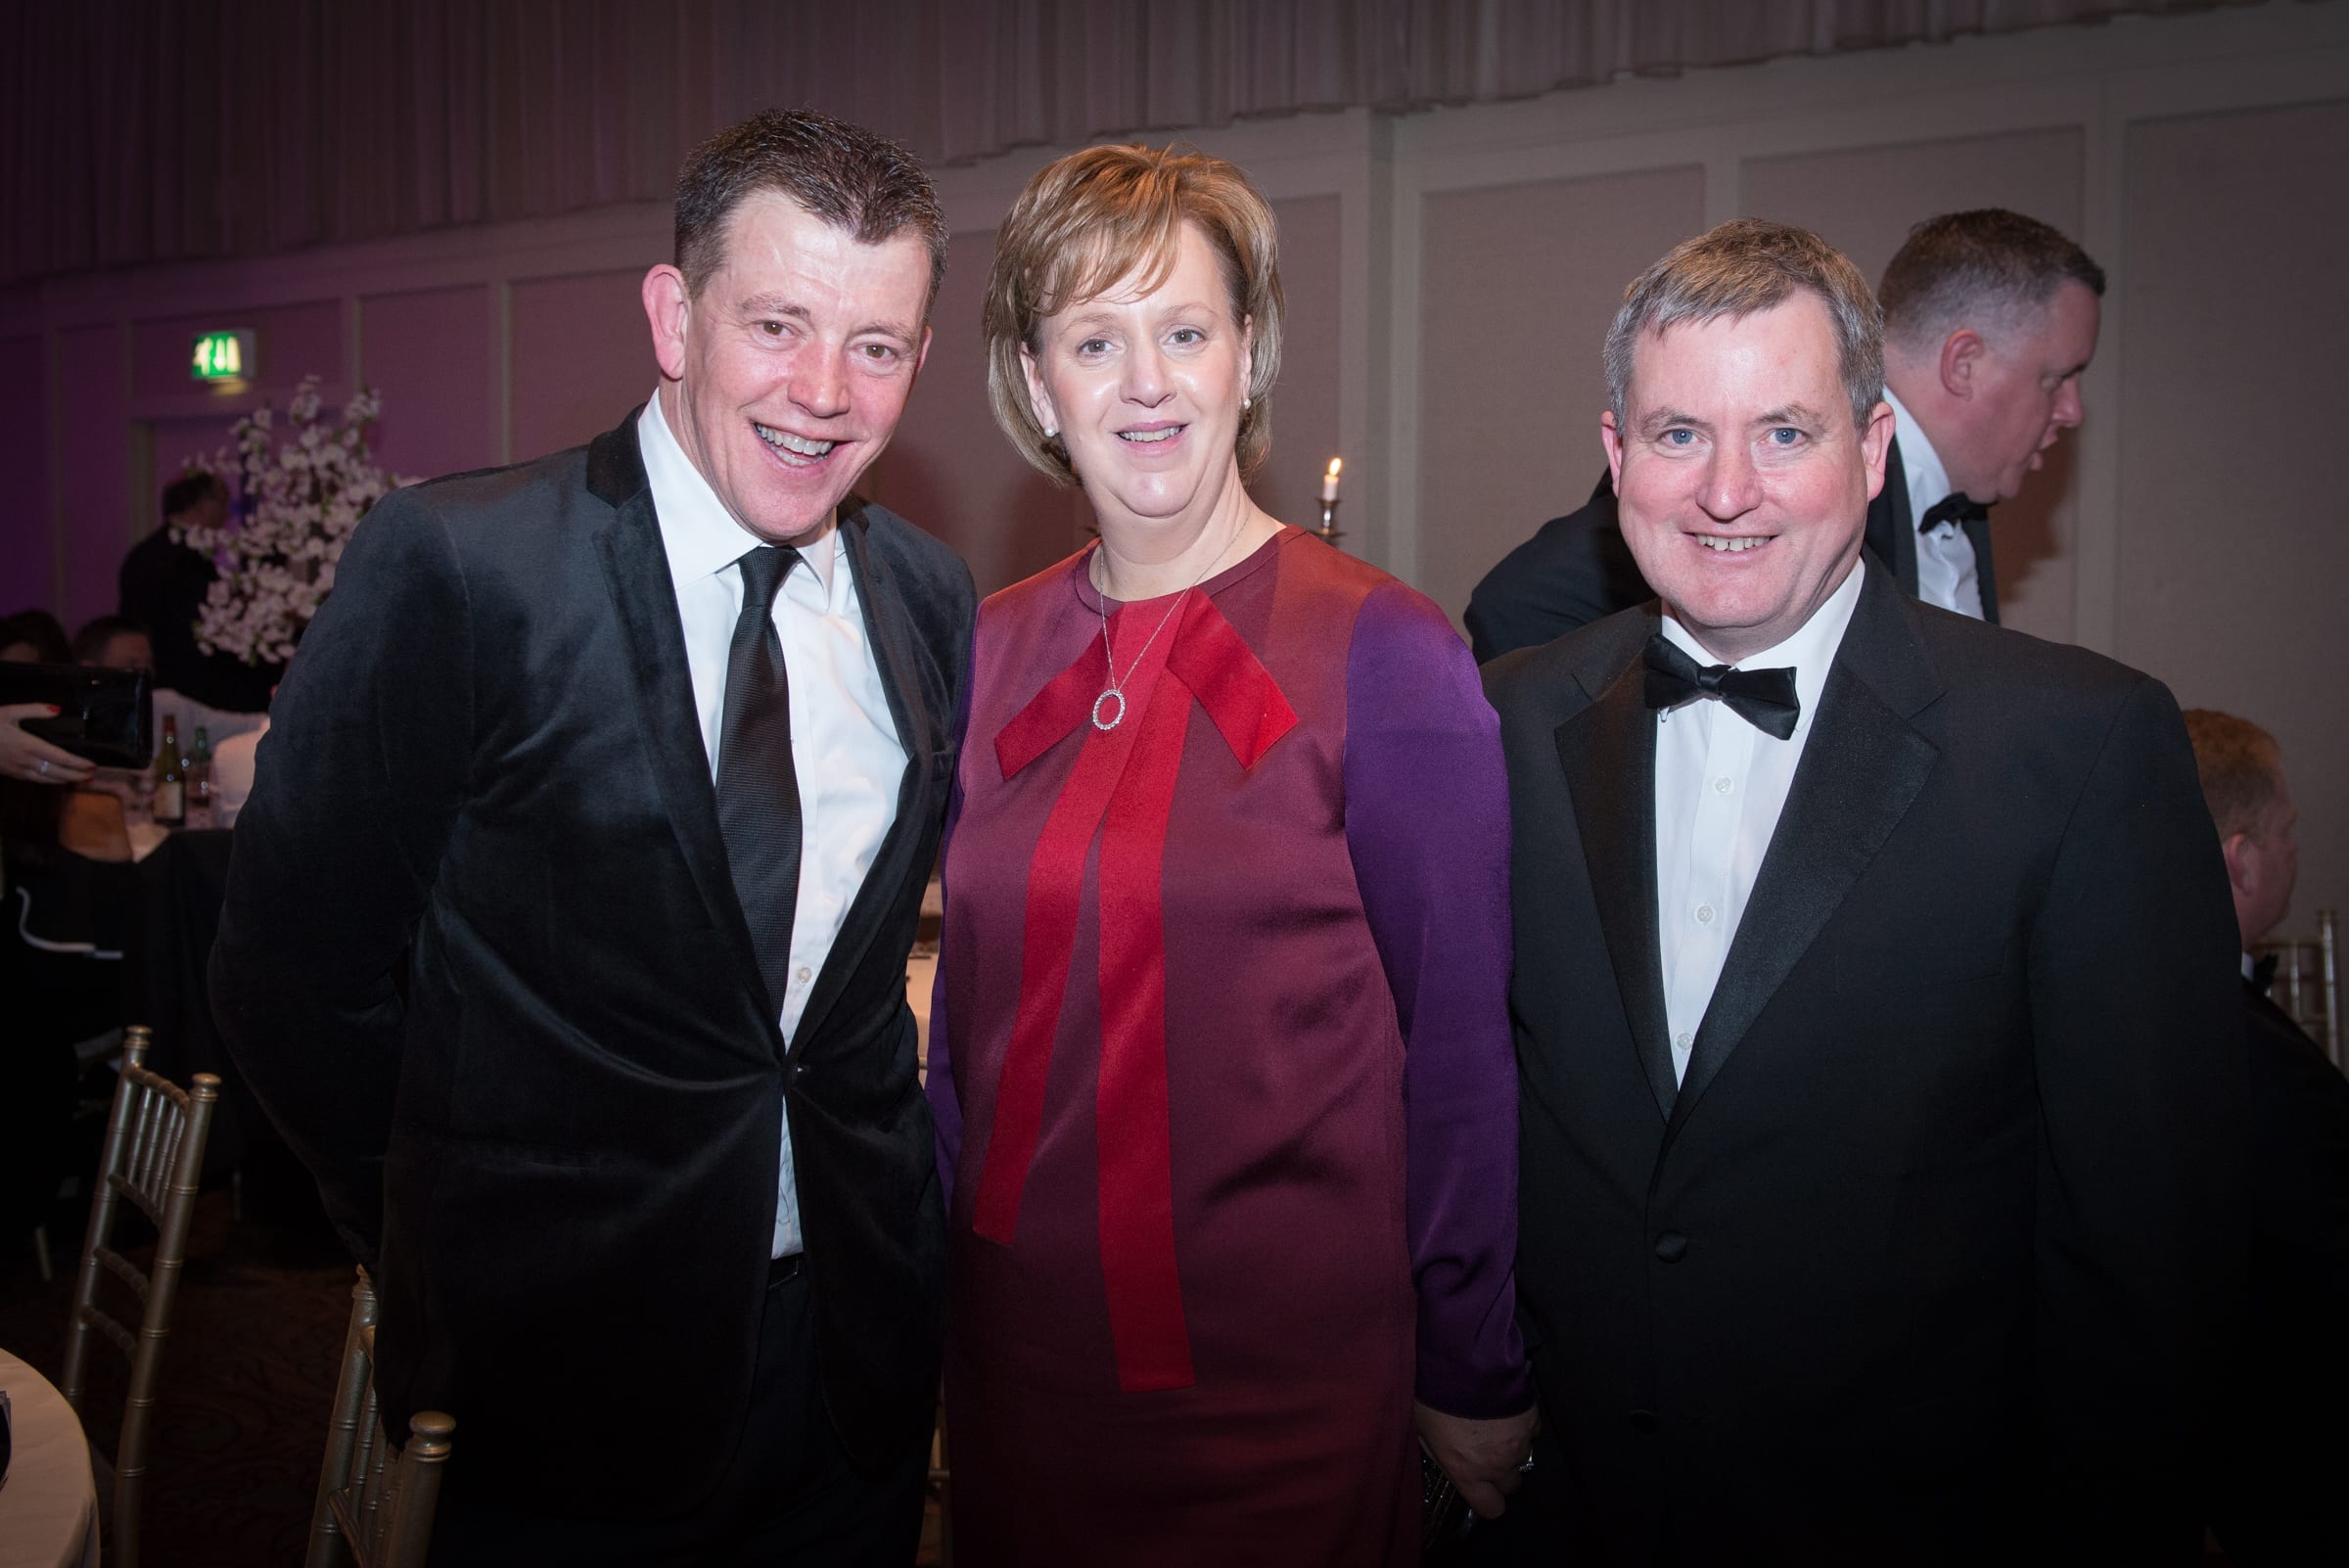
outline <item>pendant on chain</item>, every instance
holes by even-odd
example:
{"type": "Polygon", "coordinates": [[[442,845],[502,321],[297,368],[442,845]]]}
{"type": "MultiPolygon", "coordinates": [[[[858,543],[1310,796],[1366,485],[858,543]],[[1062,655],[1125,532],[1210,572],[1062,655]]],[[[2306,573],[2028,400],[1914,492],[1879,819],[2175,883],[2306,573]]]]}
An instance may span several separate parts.
{"type": "Polygon", "coordinates": [[[1114,687],[1106,688],[1096,699],[1091,710],[1091,722],[1096,729],[1103,732],[1114,730],[1126,716],[1127,703],[1122,691],[1114,687]],[[1102,715],[1102,706],[1114,698],[1116,703],[1116,711],[1105,720],[1102,715]]]}

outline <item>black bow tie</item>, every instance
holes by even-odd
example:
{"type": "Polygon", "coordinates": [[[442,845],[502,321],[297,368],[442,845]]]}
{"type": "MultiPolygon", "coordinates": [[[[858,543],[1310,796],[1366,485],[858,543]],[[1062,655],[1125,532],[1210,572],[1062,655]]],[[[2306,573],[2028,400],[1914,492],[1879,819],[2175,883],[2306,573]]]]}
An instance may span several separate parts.
{"type": "Polygon", "coordinates": [[[1660,632],[1649,638],[1645,651],[1644,701],[1651,710],[1668,709],[1697,697],[1715,696],[1758,728],[1783,741],[1792,738],[1800,714],[1793,669],[1737,669],[1726,665],[1701,666],[1660,632]]]}
{"type": "Polygon", "coordinates": [[[2270,953],[2255,960],[2248,983],[2258,994],[2265,995],[2269,993],[2279,965],[2279,954],[2270,953]]]}
{"type": "Polygon", "coordinates": [[[1946,521],[1961,527],[1968,523],[1987,520],[1989,513],[1988,506],[1972,500],[1962,492],[1955,492],[1929,507],[1917,525],[1919,533],[1930,532],[1946,521]]]}

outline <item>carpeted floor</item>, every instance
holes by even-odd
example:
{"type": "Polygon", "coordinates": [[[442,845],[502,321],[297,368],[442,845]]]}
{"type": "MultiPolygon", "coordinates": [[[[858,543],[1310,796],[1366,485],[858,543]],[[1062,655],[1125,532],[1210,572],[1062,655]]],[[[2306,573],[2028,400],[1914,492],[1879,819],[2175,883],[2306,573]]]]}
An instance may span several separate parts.
{"type": "MultiPolygon", "coordinates": [[[[302,1561],[315,1483],[350,1303],[352,1268],[310,1202],[270,1201],[249,1182],[249,1216],[232,1222],[227,1191],[206,1193],[199,1205],[159,1393],[142,1537],[144,1562],[156,1568],[295,1568],[302,1561]]],[[[13,1245],[0,1260],[0,1343],[56,1382],[61,1380],[65,1328],[84,1222],[75,1205],[61,1203],[50,1226],[57,1278],[43,1285],[29,1245],[13,1245]]],[[[98,1445],[110,1453],[120,1424],[124,1362],[109,1344],[95,1344],[87,1426],[98,1445]]],[[[919,1562],[936,1562],[936,1505],[932,1506],[919,1562]]],[[[461,1424],[451,1463],[463,1462],[461,1424]]]]}

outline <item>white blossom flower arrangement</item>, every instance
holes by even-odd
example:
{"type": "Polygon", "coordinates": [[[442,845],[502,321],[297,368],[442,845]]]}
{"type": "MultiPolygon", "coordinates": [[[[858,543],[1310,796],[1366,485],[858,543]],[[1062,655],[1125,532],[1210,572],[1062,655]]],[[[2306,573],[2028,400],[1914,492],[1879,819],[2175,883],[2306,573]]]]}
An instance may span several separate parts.
{"type": "Polygon", "coordinates": [[[318,376],[302,380],[286,408],[285,440],[272,452],[273,409],[265,404],[233,425],[234,468],[228,447],[189,464],[224,476],[240,472],[249,515],[216,527],[175,526],[176,539],[212,559],[219,575],[210,586],[196,626],[198,646],[207,653],[227,652],[251,664],[281,663],[291,658],[297,638],[334,584],[337,564],[354,525],[385,492],[412,481],[388,476],[372,462],[363,432],[379,413],[380,400],[370,389],[358,389],[334,421],[322,419],[318,376]]]}

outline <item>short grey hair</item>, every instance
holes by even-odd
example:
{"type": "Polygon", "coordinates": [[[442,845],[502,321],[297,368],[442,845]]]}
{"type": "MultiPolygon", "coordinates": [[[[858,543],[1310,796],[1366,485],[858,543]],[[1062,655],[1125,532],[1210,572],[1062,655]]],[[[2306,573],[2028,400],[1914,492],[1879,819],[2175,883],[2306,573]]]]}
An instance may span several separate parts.
{"type": "Polygon", "coordinates": [[[1887,266],[1879,291],[1888,337],[1908,352],[1933,350],[1959,327],[2009,329],[2045,309],[2064,281],[2076,282],[2100,298],[2106,290],[2105,272],[2075,242],[2047,223],[2006,209],[1989,208],[1943,214],[1918,223],[1887,266]]]}
{"type": "Polygon", "coordinates": [[[1701,325],[1722,317],[1740,318],[1775,307],[1799,293],[1810,293],[1825,306],[1835,332],[1840,375],[1849,398],[1855,427],[1864,431],[1884,391],[1882,315],[1862,274],[1842,254],[1808,230],[1764,219],[1739,217],[1677,246],[1632,283],[1606,336],[1603,357],[1610,405],[1619,428],[1625,423],[1635,350],[1640,339],[1678,325],[1701,325]]]}

